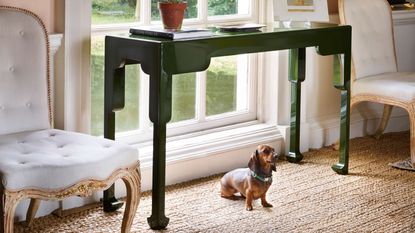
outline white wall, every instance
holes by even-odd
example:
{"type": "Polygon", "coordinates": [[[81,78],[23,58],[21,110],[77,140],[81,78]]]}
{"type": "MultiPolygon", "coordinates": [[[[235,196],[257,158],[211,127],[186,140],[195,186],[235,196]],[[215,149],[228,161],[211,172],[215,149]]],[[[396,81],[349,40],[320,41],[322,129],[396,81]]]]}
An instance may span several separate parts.
{"type": "Polygon", "coordinates": [[[55,32],[54,28],[55,26],[54,12],[55,0],[29,0],[31,1],[23,0],[0,0],[0,5],[3,5],[17,7],[26,9],[31,11],[39,16],[42,20],[43,21],[48,32],[55,32]]]}
{"type": "Polygon", "coordinates": [[[408,71],[415,71],[415,45],[414,41],[415,35],[415,20],[414,13],[415,15],[415,10],[407,11],[401,10],[403,11],[398,11],[394,12],[393,16],[394,24],[394,29],[396,48],[398,63],[398,70],[403,72],[408,71]]]}

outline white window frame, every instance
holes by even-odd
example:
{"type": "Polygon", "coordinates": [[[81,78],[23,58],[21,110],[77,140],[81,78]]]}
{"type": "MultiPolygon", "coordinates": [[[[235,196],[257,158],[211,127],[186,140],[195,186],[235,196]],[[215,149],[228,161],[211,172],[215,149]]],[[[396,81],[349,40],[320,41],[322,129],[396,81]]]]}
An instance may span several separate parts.
{"type": "MultiPolygon", "coordinates": [[[[245,89],[242,93],[243,85],[238,85],[237,90],[237,95],[240,95],[248,90],[248,95],[246,105],[248,110],[237,111],[211,116],[205,116],[206,105],[205,107],[206,72],[196,72],[196,92],[201,94],[196,96],[196,101],[195,118],[192,119],[168,124],[167,136],[170,137],[210,129],[222,126],[256,120],[257,116],[257,77],[258,59],[256,54],[239,56],[236,60],[245,60],[248,64],[247,72],[248,82],[245,89]]],[[[152,139],[152,132],[151,123],[148,118],[149,86],[149,77],[141,71],[140,76],[140,111],[140,126],[138,130],[116,133],[117,140],[121,140],[130,144],[138,144],[152,139]]],[[[237,23],[258,22],[258,3],[254,0],[250,0],[251,9],[249,14],[230,15],[218,16],[208,16],[207,13],[208,0],[199,0],[198,14],[198,18],[188,19],[183,20],[186,26],[196,26],[201,27],[211,25],[237,23]]],[[[104,35],[110,33],[128,31],[129,27],[138,25],[136,21],[135,23],[116,24],[104,25],[93,25],[91,28],[91,36],[104,35]]],[[[141,20],[138,24],[162,24],[158,21],[150,21],[151,15],[151,6],[150,1],[144,1],[141,7],[141,20]]],[[[246,72],[244,69],[238,68],[237,73],[246,72]]],[[[237,106],[243,104],[237,102],[237,106]]]]}

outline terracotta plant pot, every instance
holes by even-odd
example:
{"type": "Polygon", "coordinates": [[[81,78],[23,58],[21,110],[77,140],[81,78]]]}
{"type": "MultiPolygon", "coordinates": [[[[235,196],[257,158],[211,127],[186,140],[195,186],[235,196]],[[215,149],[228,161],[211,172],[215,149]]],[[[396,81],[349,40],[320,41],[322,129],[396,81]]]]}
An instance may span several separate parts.
{"type": "Polygon", "coordinates": [[[181,29],[182,24],[185,10],[186,10],[187,4],[186,2],[178,3],[174,3],[158,2],[158,6],[160,13],[164,29],[177,30],[181,29]]]}

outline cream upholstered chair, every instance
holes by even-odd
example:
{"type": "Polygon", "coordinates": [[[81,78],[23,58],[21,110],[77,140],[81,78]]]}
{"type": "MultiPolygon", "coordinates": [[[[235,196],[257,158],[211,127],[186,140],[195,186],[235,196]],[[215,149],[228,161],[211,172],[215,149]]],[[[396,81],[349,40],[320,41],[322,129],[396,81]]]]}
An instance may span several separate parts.
{"type": "Polygon", "coordinates": [[[85,196],[95,191],[106,189],[118,179],[122,179],[126,185],[127,191],[126,206],[121,228],[121,232],[129,232],[140,198],[140,173],[137,149],[106,139],[51,128],[52,116],[50,97],[49,64],[49,49],[48,36],[44,26],[40,19],[32,13],[22,9],[0,6],[0,143],[0,186],[2,221],[0,232],[12,233],[15,208],[20,200],[26,198],[31,198],[27,219],[28,223],[32,221],[41,200],[61,200],[67,197],[75,195],[85,196]]]}
{"type": "Polygon", "coordinates": [[[386,0],[339,0],[339,9],[340,19],[342,24],[347,24],[352,26],[352,70],[351,99],[351,108],[359,102],[368,101],[375,102],[384,104],[384,111],[382,120],[378,130],[375,135],[378,137],[382,134],[387,124],[393,106],[403,107],[408,113],[410,124],[410,151],[412,164],[415,168],[415,72],[398,72],[394,43],[393,26],[390,6],[386,0]]]}

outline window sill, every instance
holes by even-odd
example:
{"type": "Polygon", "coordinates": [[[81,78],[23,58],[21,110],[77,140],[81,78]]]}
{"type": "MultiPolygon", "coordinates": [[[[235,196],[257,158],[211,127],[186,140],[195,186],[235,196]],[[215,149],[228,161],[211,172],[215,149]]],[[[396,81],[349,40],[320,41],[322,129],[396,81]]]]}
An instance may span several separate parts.
{"type": "MultiPolygon", "coordinates": [[[[265,143],[274,144],[276,151],[280,153],[284,136],[277,126],[274,126],[256,122],[250,122],[246,123],[240,124],[236,126],[230,126],[218,128],[201,132],[194,133],[168,138],[166,146],[166,161],[167,165],[174,163],[201,158],[254,146],[265,143]]],[[[147,168],[152,167],[152,141],[133,145],[138,147],[141,164],[141,168],[147,168]]]]}

